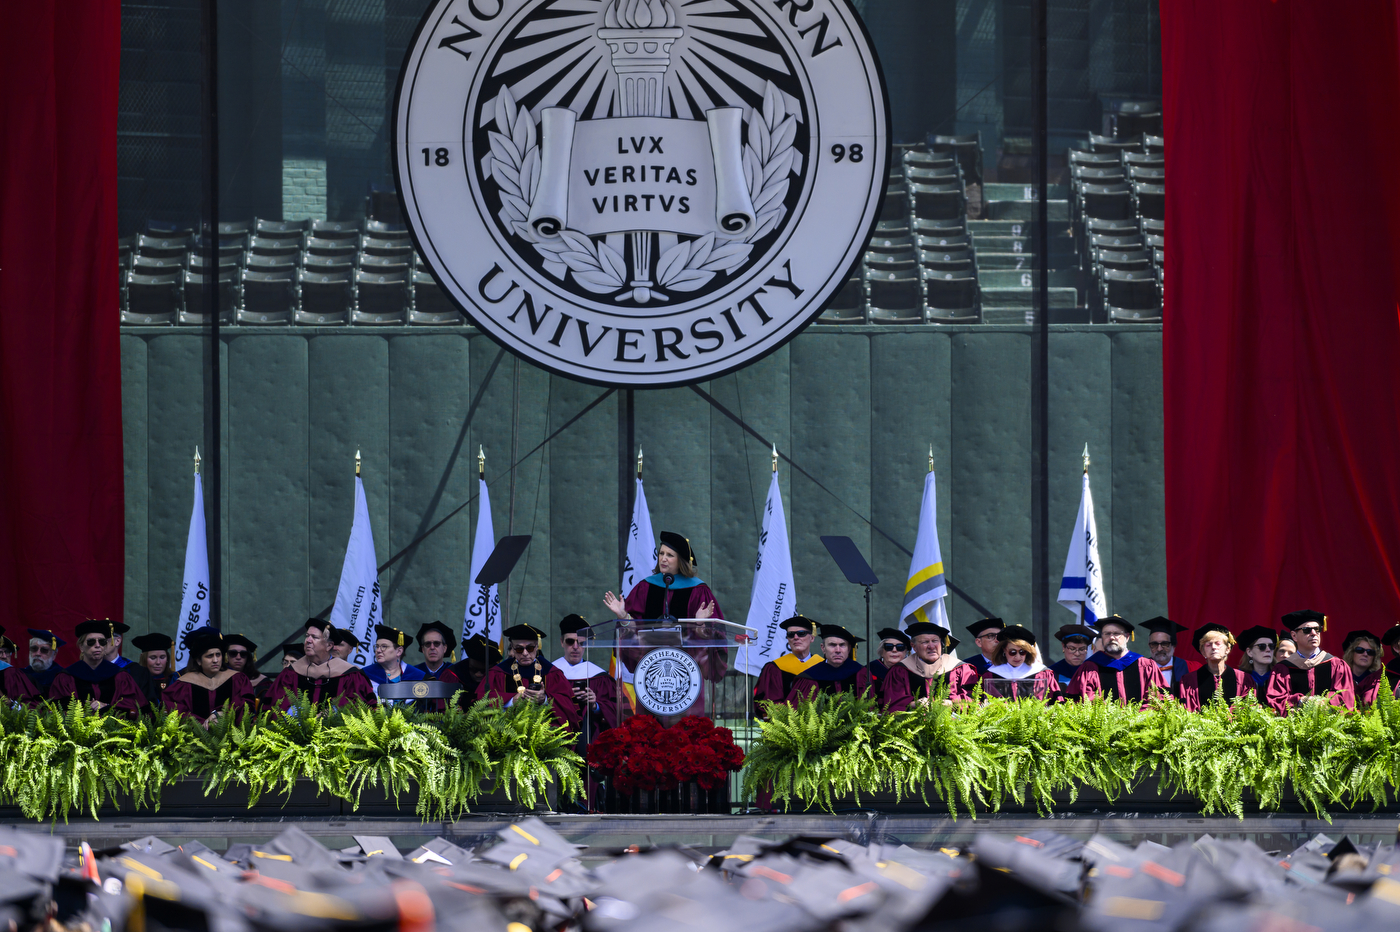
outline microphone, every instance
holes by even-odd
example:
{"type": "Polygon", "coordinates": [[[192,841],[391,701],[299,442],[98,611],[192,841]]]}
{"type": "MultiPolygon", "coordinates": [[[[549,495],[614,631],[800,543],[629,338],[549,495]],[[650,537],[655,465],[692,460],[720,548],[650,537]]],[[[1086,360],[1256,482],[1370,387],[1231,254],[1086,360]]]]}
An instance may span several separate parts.
{"type": "Polygon", "coordinates": [[[673,617],[670,612],[671,592],[670,588],[675,578],[673,574],[667,573],[662,576],[666,588],[663,612],[663,617],[668,619],[673,617]]]}

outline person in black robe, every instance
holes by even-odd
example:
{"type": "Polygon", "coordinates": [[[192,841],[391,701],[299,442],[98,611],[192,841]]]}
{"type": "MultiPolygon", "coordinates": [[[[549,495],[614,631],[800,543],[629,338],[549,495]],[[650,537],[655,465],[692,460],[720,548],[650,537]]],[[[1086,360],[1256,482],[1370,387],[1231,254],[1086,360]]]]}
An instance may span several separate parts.
{"type": "Polygon", "coordinates": [[[973,666],[978,675],[986,671],[992,663],[1000,642],[999,636],[1006,623],[999,617],[986,617],[966,627],[973,636],[974,642],[980,653],[965,661],[973,666]]]}
{"type": "Polygon", "coordinates": [[[143,692],[129,673],[106,660],[105,656],[114,635],[111,622],[106,620],[86,620],[75,627],[81,659],[57,674],[49,688],[48,697],[51,701],[65,705],[72,699],[78,699],[94,712],[111,712],[133,717],[148,705],[143,692]]]}
{"type": "Polygon", "coordinates": [[[332,657],[351,662],[351,654],[362,647],[362,643],[357,636],[348,630],[333,626],[328,626],[332,657]]]}
{"type": "Polygon", "coordinates": [[[254,692],[249,679],[241,672],[224,667],[226,640],[216,628],[202,626],[187,633],[183,639],[191,660],[177,682],[162,693],[162,702],[168,709],[193,718],[205,725],[211,724],[222,714],[231,714],[238,720],[247,709],[256,707],[254,692]]]}
{"type": "Polygon", "coordinates": [[[1160,666],[1153,660],[1128,649],[1128,645],[1134,637],[1134,626],[1118,615],[1112,615],[1099,622],[1100,640],[1104,648],[1090,656],[1076,671],[1069,684],[1062,692],[1067,699],[1092,699],[1101,693],[1122,702],[1142,702],[1152,698],[1155,692],[1167,693],[1167,686],[1160,666]]]}
{"type": "Polygon", "coordinates": [[[1243,652],[1244,658],[1240,668],[1248,680],[1250,688],[1254,690],[1261,704],[1265,699],[1265,690],[1273,668],[1278,641],[1278,633],[1269,627],[1261,626],[1254,626],[1240,633],[1237,643],[1243,652]]]}
{"type": "Polygon", "coordinates": [[[113,633],[104,659],[128,673],[136,681],[144,696],[149,696],[151,692],[150,677],[145,667],[123,656],[124,637],[130,630],[130,626],[120,622],[114,622],[109,619],[92,619],[110,624],[113,633]]]}
{"type": "MultiPolygon", "coordinates": [[[[461,683],[453,669],[454,657],[457,639],[451,628],[437,620],[421,625],[415,637],[419,649],[425,660],[413,666],[424,674],[424,680],[457,683],[461,683]]],[[[418,700],[416,707],[421,711],[442,713],[446,710],[447,700],[443,699],[418,700]]]]}
{"type": "MultiPolygon", "coordinates": [[[[0,696],[9,701],[33,708],[43,701],[43,695],[21,669],[12,665],[8,660],[0,660],[0,696]]],[[[3,629],[0,629],[0,639],[9,640],[4,638],[3,629]]],[[[8,656],[14,657],[13,650],[8,656]]]]}
{"type": "Polygon", "coordinates": [[[909,637],[902,631],[895,628],[885,628],[878,631],[877,656],[866,665],[857,679],[856,687],[858,693],[864,694],[868,692],[883,701],[883,680],[891,668],[901,663],[910,651],[909,637]]]}
{"type": "Polygon", "coordinates": [[[798,676],[787,699],[787,705],[796,705],[800,700],[811,698],[818,694],[853,693],[857,691],[857,679],[864,670],[864,666],[853,658],[857,644],[865,640],[854,635],[842,626],[823,624],[820,629],[824,661],[805,670],[798,676]]]}
{"type": "Polygon", "coordinates": [[[1087,659],[1093,642],[1099,635],[1092,627],[1081,624],[1062,625],[1053,635],[1062,645],[1064,658],[1050,665],[1049,669],[1056,675],[1057,684],[1062,688],[1068,685],[1078,667],[1087,659]]]}
{"type": "Polygon", "coordinates": [[[1236,639],[1226,626],[1210,622],[1194,631],[1192,644],[1206,662],[1172,682],[1172,692],[1190,712],[1198,712],[1218,696],[1230,704],[1237,698],[1252,691],[1251,682],[1243,671],[1229,667],[1227,663],[1231,649],[1236,645],[1236,639]]]}
{"type": "Polygon", "coordinates": [[[1293,634],[1298,651],[1284,660],[1276,663],[1265,691],[1265,701],[1281,715],[1286,715],[1288,711],[1310,696],[1326,696],[1331,705],[1354,709],[1356,696],[1352,672],[1347,662],[1321,649],[1321,639],[1326,627],[1326,616],[1314,610],[1302,610],[1283,615],[1282,622],[1293,634]]]}
{"type": "Polygon", "coordinates": [[[138,664],[148,673],[143,692],[148,702],[154,705],[161,703],[161,693],[177,679],[172,669],[174,640],[168,636],[160,633],[149,633],[133,638],[132,644],[141,652],[138,664]]]}
{"type": "Polygon", "coordinates": [[[577,729],[580,718],[570,682],[561,671],[540,654],[539,649],[544,639],[542,632],[525,623],[506,629],[503,633],[508,640],[511,656],[488,670],[476,691],[478,699],[497,699],[507,708],[519,700],[549,705],[558,724],[577,729]]]}
{"type": "Polygon", "coordinates": [[[794,615],[781,623],[780,627],[786,634],[787,652],[765,663],[760,669],[753,695],[756,714],[762,715],[762,711],[757,704],[764,701],[786,702],[796,680],[804,671],[822,663],[823,657],[813,649],[817,626],[813,620],[803,615],[794,615]]]}
{"type": "Polygon", "coordinates": [[[1389,680],[1392,684],[1400,683],[1400,623],[1389,628],[1381,637],[1382,646],[1390,649],[1392,655],[1385,665],[1386,672],[1389,680]]]}
{"type": "Polygon", "coordinates": [[[484,681],[488,670],[502,661],[503,656],[498,646],[483,634],[477,634],[461,643],[463,659],[452,666],[451,671],[463,685],[457,694],[457,704],[464,709],[475,702],[478,686],[484,681]]]}
{"type": "Polygon", "coordinates": [[[298,660],[305,656],[305,650],[301,643],[282,644],[281,652],[282,650],[281,670],[285,670],[298,660]]]}
{"type": "Polygon", "coordinates": [[[329,701],[340,707],[358,699],[371,707],[377,706],[377,697],[371,683],[362,670],[347,661],[332,655],[330,633],[332,627],[328,622],[312,618],[307,621],[303,645],[304,655],[285,667],[270,687],[266,697],[267,704],[284,711],[293,707],[302,693],[306,694],[310,702],[317,705],[329,701]]]}
{"type": "Polygon", "coordinates": [[[1199,666],[1175,655],[1175,650],[1179,634],[1188,630],[1187,627],[1162,616],[1158,616],[1141,623],[1141,627],[1147,631],[1146,640],[1150,655],[1161,671],[1168,687],[1172,687],[1189,673],[1195,671],[1199,666]]]}
{"type": "Polygon", "coordinates": [[[18,648],[15,642],[7,636],[0,634],[0,662],[14,666],[18,655],[18,648]]]}
{"type": "Polygon", "coordinates": [[[275,678],[259,672],[257,665],[257,644],[242,634],[224,635],[224,646],[225,668],[242,674],[247,677],[256,698],[260,700],[269,690],[275,678]]]}
{"type": "Polygon", "coordinates": [[[46,696],[53,681],[64,669],[57,662],[57,652],[60,647],[66,645],[66,641],[48,630],[28,628],[28,663],[22,672],[34,683],[40,694],[46,696]]]}

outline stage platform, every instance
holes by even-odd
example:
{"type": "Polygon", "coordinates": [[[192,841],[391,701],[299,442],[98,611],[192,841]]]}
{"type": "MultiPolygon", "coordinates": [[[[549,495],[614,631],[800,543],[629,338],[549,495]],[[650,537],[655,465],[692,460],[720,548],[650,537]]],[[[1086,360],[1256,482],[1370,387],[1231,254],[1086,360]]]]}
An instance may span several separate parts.
{"type": "MultiPolygon", "coordinates": [[[[978,833],[1016,835],[1043,829],[1085,839],[1098,833],[1131,845],[1147,839],[1167,846],[1203,835],[1252,840],[1266,850],[1291,851],[1320,832],[1337,839],[1345,835],[1356,843],[1395,842],[1398,822],[1395,814],[1336,815],[1332,822],[1293,815],[1252,815],[1245,818],[1204,818],[1196,813],[1134,813],[1128,812],[1076,813],[1039,818],[1020,813],[953,819],[934,813],[923,815],[853,811],[830,814],[655,815],[581,815],[539,813],[543,821],[573,843],[589,846],[579,856],[584,860],[613,858],[626,846],[687,845],[709,853],[728,847],[740,834],[780,840],[797,835],[841,836],[859,842],[904,843],[916,848],[965,847],[978,833]]],[[[524,817],[492,813],[450,821],[424,822],[412,817],[280,818],[210,819],[153,816],[112,820],[77,819],[53,824],[6,818],[0,823],[60,836],[73,847],[85,840],[98,850],[152,834],[173,845],[197,840],[220,853],[233,844],[265,842],[293,824],[333,849],[354,846],[354,835],[388,836],[401,851],[408,851],[439,835],[464,847],[474,847],[493,838],[496,831],[524,817]]]]}

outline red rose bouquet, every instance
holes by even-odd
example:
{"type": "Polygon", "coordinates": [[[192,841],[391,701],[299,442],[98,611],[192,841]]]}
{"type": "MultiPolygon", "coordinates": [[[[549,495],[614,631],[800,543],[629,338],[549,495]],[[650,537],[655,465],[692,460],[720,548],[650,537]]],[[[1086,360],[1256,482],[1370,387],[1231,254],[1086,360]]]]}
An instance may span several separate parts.
{"type": "Polygon", "coordinates": [[[735,743],[730,729],[715,727],[709,718],[689,715],[667,729],[656,718],[637,714],[620,727],[603,732],[588,748],[588,764],[610,776],[616,791],[628,795],[637,790],[671,789],[684,782],[695,782],[707,791],[724,782],[728,772],[740,770],[745,754],[735,743]]]}

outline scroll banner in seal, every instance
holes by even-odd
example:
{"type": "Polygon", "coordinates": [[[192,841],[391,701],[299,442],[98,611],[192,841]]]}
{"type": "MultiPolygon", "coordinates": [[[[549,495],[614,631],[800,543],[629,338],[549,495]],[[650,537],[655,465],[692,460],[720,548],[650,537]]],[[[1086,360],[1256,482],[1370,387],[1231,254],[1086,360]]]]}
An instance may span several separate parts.
{"type": "Polygon", "coordinates": [[[615,118],[578,122],[574,111],[564,108],[545,108],[541,114],[541,167],[537,192],[527,222],[540,237],[556,239],[565,228],[590,236],[639,230],[698,236],[707,234],[742,236],[751,230],[756,219],[742,165],[742,109],[718,108],[707,111],[705,122],[649,117],[615,118]]]}

